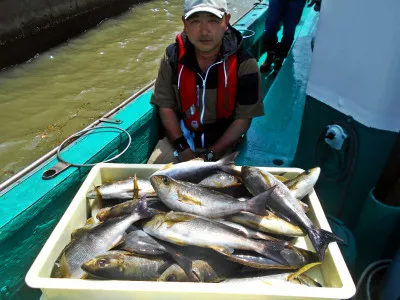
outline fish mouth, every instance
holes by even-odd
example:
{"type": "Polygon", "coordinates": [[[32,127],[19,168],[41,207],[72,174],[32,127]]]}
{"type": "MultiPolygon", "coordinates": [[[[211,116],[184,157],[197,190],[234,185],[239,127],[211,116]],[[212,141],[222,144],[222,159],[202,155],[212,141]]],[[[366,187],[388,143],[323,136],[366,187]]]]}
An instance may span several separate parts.
{"type": "Polygon", "coordinates": [[[84,271],[89,273],[93,270],[96,263],[97,262],[93,259],[89,261],[88,261],[83,264],[82,265],[81,267],[84,271]]]}
{"type": "Polygon", "coordinates": [[[160,185],[161,183],[162,185],[162,179],[160,175],[154,175],[150,177],[150,182],[154,189],[156,189],[156,186],[160,185]]]}

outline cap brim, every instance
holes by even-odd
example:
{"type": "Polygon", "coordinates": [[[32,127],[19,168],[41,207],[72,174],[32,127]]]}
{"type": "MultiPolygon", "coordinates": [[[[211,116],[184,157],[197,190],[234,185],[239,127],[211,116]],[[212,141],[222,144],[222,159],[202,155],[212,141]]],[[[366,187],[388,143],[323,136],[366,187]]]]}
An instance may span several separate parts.
{"type": "Polygon", "coordinates": [[[194,9],[189,11],[189,12],[184,15],[185,20],[186,20],[191,16],[196,13],[201,12],[207,12],[212,14],[218,17],[218,18],[222,18],[224,15],[226,13],[215,8],[205,7],[199,7],[194,9]]]}

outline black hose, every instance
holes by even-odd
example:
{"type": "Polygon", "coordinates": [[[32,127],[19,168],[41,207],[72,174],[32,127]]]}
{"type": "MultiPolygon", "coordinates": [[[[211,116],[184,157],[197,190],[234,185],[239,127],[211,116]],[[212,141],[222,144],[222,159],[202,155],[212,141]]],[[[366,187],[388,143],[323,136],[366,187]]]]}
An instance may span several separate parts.
{"type": "Polygon", "coordinates": [[[358,139],[357,134],[353,126],[348,122],[337,121],[330,124],[331,125],[335,124],[340,126],[348,133],[347,144],[347,149],[343,153],[339,152],[342,150],[336,150],[327,145],[324,140],[328,131],[325,129],[318,137],[314,150],[314,164],[321,167],[321,178],[329,182],[334,182],[338,183],[344,181],[344,186],[339,201],[339,205],[337,213],[338,218],[342,215],[345,199],[347,195],[350,182],[355,166],[358,153],[358,139]],[[327,174],[327,167],[326,162],[329,152],[338,156],[339,162],[345,154],[346,155],[339,167],[339,171],[334,174],[327,174]],[[318,148],[322,141],[323,143],[322,155],[318,155],[318,148]]]}

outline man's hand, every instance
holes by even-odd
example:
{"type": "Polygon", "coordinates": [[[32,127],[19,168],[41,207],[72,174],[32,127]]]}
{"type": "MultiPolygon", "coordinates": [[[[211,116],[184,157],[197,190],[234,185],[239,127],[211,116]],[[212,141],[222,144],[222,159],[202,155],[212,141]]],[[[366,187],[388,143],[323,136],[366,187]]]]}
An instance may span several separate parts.
{"type": "Polygon", "coordinates": [[[183,151],[178,154],[178,158],[180,162],[183,162],[196,158],[196,154],[189,148],[187,148],[187,149],[183,151]]]}
{"type": "Polygon", "coordinates": [[[308,0],[308,4],[307,7],[311,7],[314,6],[314,10],[316,11],[320,11],[321,1],[322,0],[308,0]]]}
{"type": "Polygon", "coordinates": [[[217,141],[216,143],[212,145],[209,149],[214,151],[216,158],[214,159],[218,159],[220,155],[222,155],[225,151],[234,146],[242,138],[242,134],[246,133],[251,123],[251,119],[235,119],[230,125],[221,137],[217,141]]]}

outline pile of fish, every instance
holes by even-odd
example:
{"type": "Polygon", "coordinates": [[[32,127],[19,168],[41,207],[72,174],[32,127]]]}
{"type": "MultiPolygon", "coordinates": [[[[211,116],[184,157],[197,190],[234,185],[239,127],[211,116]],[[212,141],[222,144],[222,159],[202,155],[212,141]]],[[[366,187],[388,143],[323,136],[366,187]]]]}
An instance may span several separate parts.
{"type": "Polygon", "coordinates": [[[216,162],[204,162],[201,158],[182,163],[167,165],[147,178],[131,178],[121,181],[109,182],[97,187],[87,194],[91,207],[91,216],[85,225],[72,233],[70,242],[59,255],[52,272],[52,277],[65,278],[92,278],[99,279],[208,282],[234,281],[244,277],[264,276],[266,272],[299,272],[290,280],[300,283],[315,286],[319,285],[302,272],[322,262],[328,243],[342,241],[334,234],[316,227],[307,216],[308,205],[302,199],[312,192],[320,172],[319,168],[312,169],[290,179],[249,166],[236,167],[234,163],[236,152],[216,162]],[[308,235],[315,251],[309,251],[294,246],[297,237],[308,235]]]}

